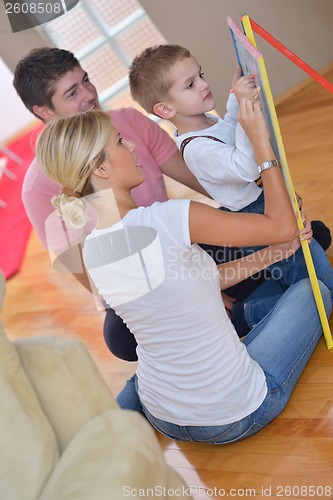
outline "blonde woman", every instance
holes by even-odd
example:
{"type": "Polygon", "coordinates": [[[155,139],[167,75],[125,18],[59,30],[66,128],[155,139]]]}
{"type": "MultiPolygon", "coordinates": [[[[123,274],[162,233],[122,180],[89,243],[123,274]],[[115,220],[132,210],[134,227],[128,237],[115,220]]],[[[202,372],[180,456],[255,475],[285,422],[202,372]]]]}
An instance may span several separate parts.
{"type": "MultiPolygon", "coordinates": [[[[86,223],[88,203],[97,213],[97,225],[84,242],[83,257],[91,279],[104,299],[124,320],[135,336],[137,342],[138,365],[136,373],[117,397],[121,407],[142,411],[155,428],[172,439],[220,444],[243,439],[262,429],[284,409],[294,387],[321,335],[321,327],[308,280],[303,280],[288,289],[270,313],[241,341],[227,315],[221,296],[221,290],[247,277],[275,261],[290,255],[299,247],[299,236],[294,213],[279,168],[276,164],[264,118],[259,104],[243,99],[240,104],[239,120],[250,138],[258,165],[268,161],[271,166],[262,172],[265,192],[265,214],[228,213],[188,200],[173,200],[137,208],[130,191],[144,181],[144,175],[135,151],[135,144],[123,139],[104,113],[96,111],[59,119],[48,125],[39,137],[36,154],[45,174],[63,186],[63,193],[52,201],[66,223],[81,227],[86,223]],[[198,246],[197,242],[219,245],[245,246],[250,245],[271,245],[250,256],[219,266],[198,246]]],[[[320,284],[328,315],[332,306],[327,286],[320,284]]]]}

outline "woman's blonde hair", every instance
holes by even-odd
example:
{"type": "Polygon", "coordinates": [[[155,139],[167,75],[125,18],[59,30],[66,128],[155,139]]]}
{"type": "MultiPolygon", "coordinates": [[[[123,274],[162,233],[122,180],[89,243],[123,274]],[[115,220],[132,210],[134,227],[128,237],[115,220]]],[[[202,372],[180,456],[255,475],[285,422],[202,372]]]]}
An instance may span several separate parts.
{"type": "Polygon", "coordinates": [[[105,153],[105,147],[108,141],[112,128],[112,124],[109,115],[101,111],[89,111],[70,116],[56,118],[48,124],[37,139],[35,151],[37,159],[44,173],[51,179],[59,184],[64,188],[61,194],[52,198],[52,202],[62,219],[71,226],[76,228],[83,227],[88,219],[85,202],[80,198],[92,193],[93,191],[90,181],[90,177],[94,170],[100,166],[106,158],[105,153]]]}

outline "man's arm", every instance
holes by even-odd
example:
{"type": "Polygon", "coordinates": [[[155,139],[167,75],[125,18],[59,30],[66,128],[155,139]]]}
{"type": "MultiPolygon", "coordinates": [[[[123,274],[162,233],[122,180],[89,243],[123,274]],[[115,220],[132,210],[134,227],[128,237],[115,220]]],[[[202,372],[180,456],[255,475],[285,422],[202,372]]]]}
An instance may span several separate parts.
{"type": "Polygon", "coordinates": [[[280,244],[271,245],[239,259],[218,265],[220,277],[220,283],[221,291],[240,282],[256,273],[281,260],[286,259],[292,256],[300,246],[300,238],[309,242],[311,242],[313,234],[310,222],[306,220],[306,214],[302,211],[302,218],[304,226],[300,232],[300,236],[289,242],[280,244]]]}
{"type": "Polygon", "coordinates": [[[83,263],[81,244],[76,246],[65,252],[56,257],[58,258],[53,262],[53,267],[56,271],[65,272],[72,274],[89,292],[93,292],[90,281],[83,263]],[[79,264],[75,263],[75,267],[73,269],[73,260],[76,259],[79,264]],[[80,273],[77,269],[78,266],[83,268],[80,273]]]}
{"type": "Polygon", "coordinates": [[[294,249],[291,244],[277,245],[272,245],[239,259],[218,265],[220,277],[220,287],[222,291],[238,283],[263,270],[272,264],[292,255],[299,245],[299,238],[294,244],[294,249]],[[286,250],[282,250],[285,246],[286,250]]]}
{"type": "Polygon", "coordinates": [[[192,174],[183,160],[179,151],[176,151],[174,155],[160,167],[162,172],[166,175],[173,179],[198,192],[210,198],[210,196],[201,185],[193,174],[192,174]]]}
{"type": "Polygon", "coordinates": [[[55,258],[52,263],[54,269],[59,272],[66,272],[72,274],[80,284],[84,286],[88,292],[92,293],[97,307],[99,309],[105,309],[105,305],[103,304],[102,299],[97,290],[93,282],[89,279],[87,271],[84,265],[82,254],[82,243],[77,243],[66,250],[60,253],[55,258]]]}

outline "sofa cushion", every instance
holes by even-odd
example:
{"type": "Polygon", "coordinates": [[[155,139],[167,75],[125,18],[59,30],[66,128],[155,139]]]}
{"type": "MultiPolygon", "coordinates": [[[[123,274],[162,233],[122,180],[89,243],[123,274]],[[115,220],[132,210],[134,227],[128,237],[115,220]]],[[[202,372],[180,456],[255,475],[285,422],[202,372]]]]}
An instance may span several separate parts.
{"type": "Polygon", "coordinates": [[[0,480],[1,498],[8,500],[35,500],[58,460],[59,453],[55,435],[40,405],[37,397],[29,381],[22,368],[16,350],[6,336],[0,320],[0,430],[0,480]]]}
{"type": "Polygon", "coordinates": [[[108,388],[85,346],[80,341],[61,337],[34,337],[15,341],[15,345],[19,354],[22,365],[34,388],[44,411],[55,431],[61,452],[65,449],[68,443],[80,428],[92,418],[109,409],[118,407],[108,388]]]}
{"type": "Polygon", "coordinates": [[[159,444],[152,428],[142,416],[135,412],[117,409],[108,411],[87,423],[72,440],[60,459],[48,483],[40,496],[39,500],[63,500],[78,499],[82,500],[103,499],[142,498],[142,491],[146,489],[179,487],[186,486],[182,479],[174,472],[170,477],[170,469],[166,464],[159,444]]]}

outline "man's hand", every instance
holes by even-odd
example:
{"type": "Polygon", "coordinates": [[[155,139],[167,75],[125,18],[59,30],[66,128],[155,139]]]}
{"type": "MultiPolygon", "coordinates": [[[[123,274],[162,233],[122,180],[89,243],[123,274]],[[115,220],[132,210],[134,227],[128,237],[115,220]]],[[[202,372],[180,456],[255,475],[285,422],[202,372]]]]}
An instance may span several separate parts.
{"type": "Polygon", "coordinates": [[[301,209],[301,215],[304,227],[303,228],[300,232],[300,236],[301,240],[305,240],[309,242],[307,243],[311,243],[313,235],[312,226],[311,227],[311,222],[306,219],[306,214],[301,209]]]}
{"type": "Polygon", "coordinates": [[[231,311],[236,301],[236,299],[231,297],[225,293],[223,292],[221,292],[222,297],[227,314],[230,320],[232,316],[232,315],[231,311]]]}
{"type": "Polygon", "coordinates": [[[297,251],[300,246],[300,239],[308,241],[310,243],[312,239],[313,235],[311,226],[311,222],[306,219],[306,214],[301,210],[301,215],[304,227],[300,232],[300,236],[291,241],[286,243],[280,244],[271,245],[270,248],[272,251],[280,253],[281,259],[286,259],[290,257],[297,251]]]}
{"type": "Polygon", "coordinates": [[[311,228],[311,222],[307,221],[307,215],[303,210],[303,201],[301,197],[298,193],[296,193],[296,197],[302,220],[304,227],[300,232],[301,241],[302,240],[307,240],[310,244],[313,236],[312,226],[311,228]]]}

